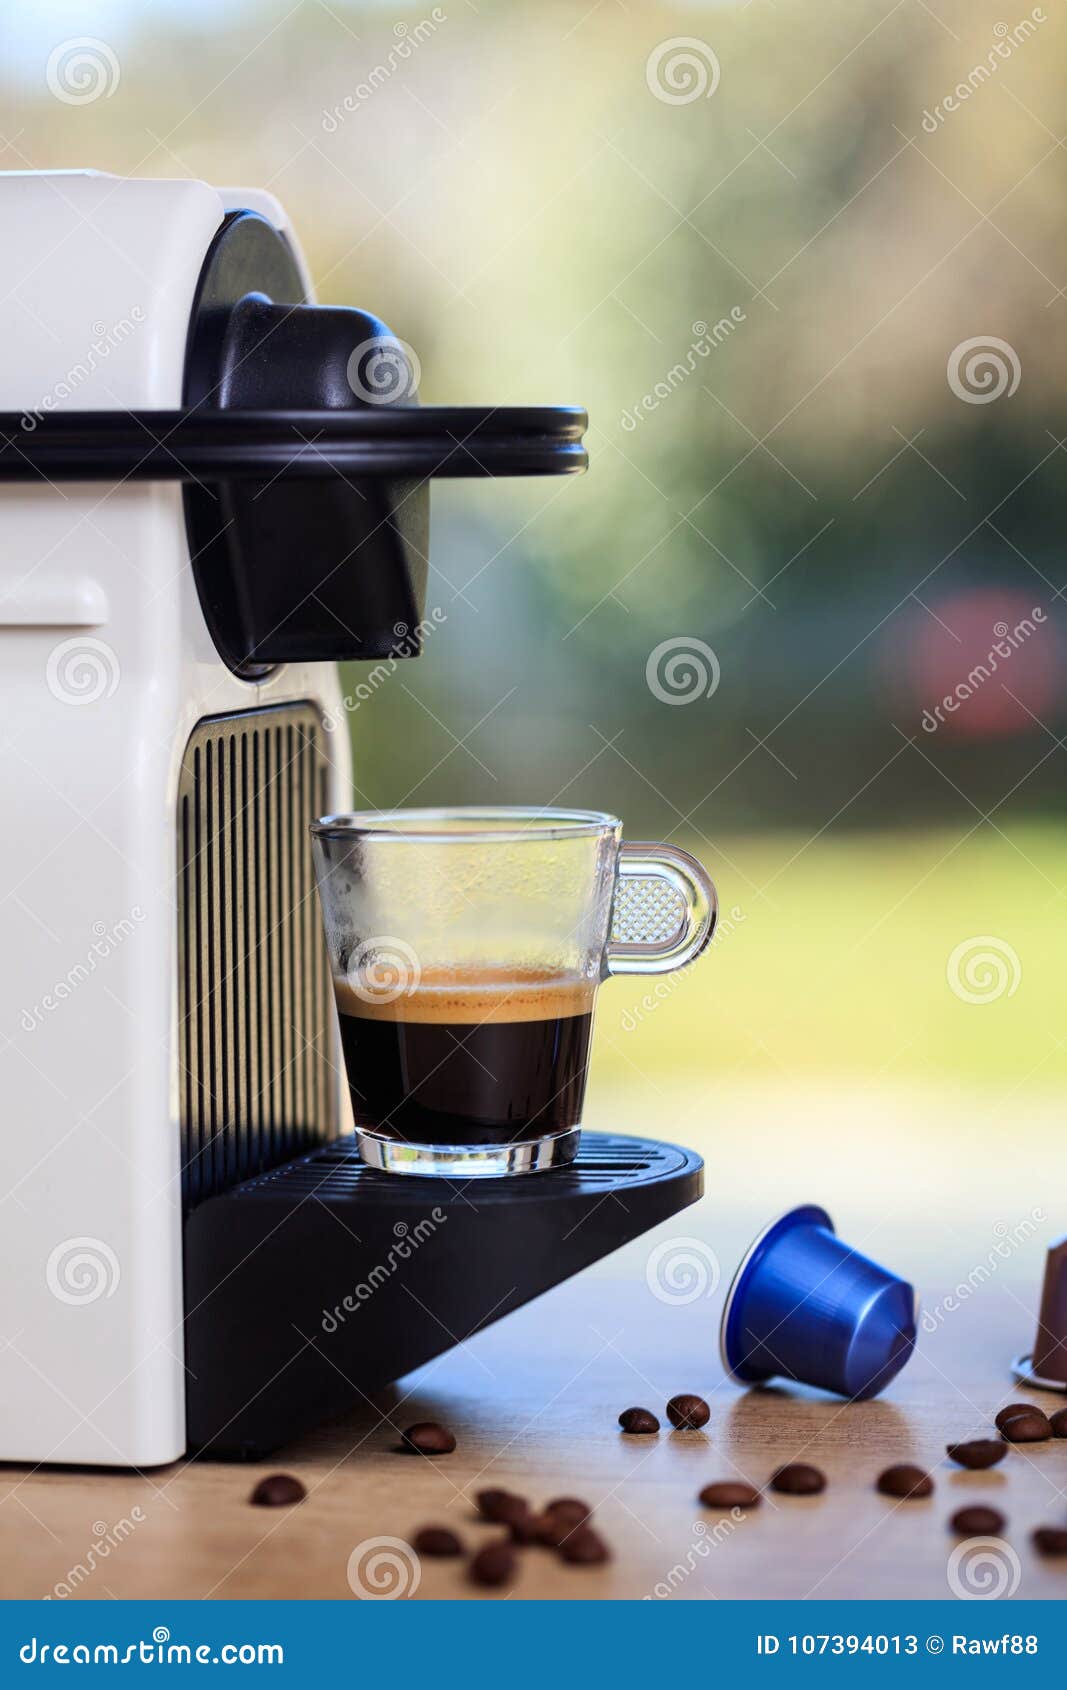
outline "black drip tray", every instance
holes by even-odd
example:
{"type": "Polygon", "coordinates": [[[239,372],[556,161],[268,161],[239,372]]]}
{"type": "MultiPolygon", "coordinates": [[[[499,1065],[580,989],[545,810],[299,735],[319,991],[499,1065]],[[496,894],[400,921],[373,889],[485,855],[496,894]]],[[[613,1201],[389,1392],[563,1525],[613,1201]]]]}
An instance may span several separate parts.
{"type": "Polygon", "coordinates": [[[702,1165],[696,1155],[674,1146],[622,1136],[584,1134],[577,1159],[569,1166],[535,1174],[473,1180],[462,1177],[450,1181],[384,1173],[361,1163],[351,1135],[334,1141],[300,1158],[243,1183],[232,1195],[244,1198],[272,1195],[281,1188],[326,1200],[357,1195],[361,1201],[389,1204],[405,1209],[421,1203],[434,1204],[475,1201],[478,1207],[496,1203],[553,1202],[589,1191],[593,1184],[627,1186],[674,1176],[702,1165]]]}
{"type": "Polygon", "coordinates": [[[403,1375],[661,1222],[702,1195],[701,1158],[678,1147],[630,1137],[585,1133],[577,1160],[566,1168],[510,1178],[454,1181],[385,1174],[360,1163],[351,1139],[338,1140],[202,1203],[187,1218],[184,1238],[188,1439],[191,1447],[216,1455],[258,1457],[403,1375]]]}

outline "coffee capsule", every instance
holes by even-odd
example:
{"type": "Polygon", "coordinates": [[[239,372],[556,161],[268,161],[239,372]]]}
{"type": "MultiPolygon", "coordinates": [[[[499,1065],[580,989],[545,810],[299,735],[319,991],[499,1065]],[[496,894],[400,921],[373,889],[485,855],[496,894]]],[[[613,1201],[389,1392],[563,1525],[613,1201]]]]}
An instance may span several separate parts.
{"type": "Polygon", "coordinates": [[[1017,1358],[1013,1364],[1013,1374],[1017,1381],[1053,1390],[1067,1391],[1067,1236],[1051,1243],[1047,1254],[1037,1331],[1031,1353],[1017,1358]]]}
{"type": "Polygon", "coordinates": [[[764,1383],[777,1376],[820,1387],[851,1399],[876,1396],[902,1368],[912,1352],[916,1338],[917,1298],[912,1286],[848,1246],[837,1237],[830,1216],[819,1206],[803,1205],[772,1222],[755,1240],[734,1276],[722,1318],[720,1345],[723,1363],[734,1379],[744,1384],[764,1383]]]}

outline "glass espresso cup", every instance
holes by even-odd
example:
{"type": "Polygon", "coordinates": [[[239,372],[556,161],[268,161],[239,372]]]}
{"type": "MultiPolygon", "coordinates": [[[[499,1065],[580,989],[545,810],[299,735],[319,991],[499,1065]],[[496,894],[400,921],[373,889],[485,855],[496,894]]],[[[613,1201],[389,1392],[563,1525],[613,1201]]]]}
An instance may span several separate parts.
{"type": "Polygon", "coordinates": [[[623,843],[618,819],[594,812],[504,808],[369,812],[323,817],[310,828],[358,1146],[366,1163],[389,1172],[466,1178],[531,1172],[571,1161],[577,1152],[596,991],[609,974],[665,974],[696,959],[713,935],[717,909],[715,887],[695,858],[674,846],[623,843]]]}

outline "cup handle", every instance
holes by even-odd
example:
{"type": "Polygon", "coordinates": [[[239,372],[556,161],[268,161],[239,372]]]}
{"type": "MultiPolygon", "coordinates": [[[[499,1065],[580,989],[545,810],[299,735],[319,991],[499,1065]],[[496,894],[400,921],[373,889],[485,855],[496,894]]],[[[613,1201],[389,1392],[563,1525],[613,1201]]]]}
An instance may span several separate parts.
{"type": "MultiPolygon", "coordinates": [[[[646,941],[638,939],[610,939],[604,958],[605,975],[667,973],[691,963],[705,948],[713,936],[718,916],[718,900],[714,883],[697,860],[684,850],[667,844],[623,843],[619,847],[613,910],[613,931],[619,927],[621,914],[625,930],[639,929],[643,912],[636,899],[627,897],[628,883],[639,880],[659,882],[671,889],[685,910],[677,930],[669,938],[646,941]],[[632,912],[626,911],[627,901],[638,905],[632,912]]],[[[654,906],[649,913],[656,925],[662,925],[662,910],[656,912],[654,894],[644,901],[654,906]]]]}

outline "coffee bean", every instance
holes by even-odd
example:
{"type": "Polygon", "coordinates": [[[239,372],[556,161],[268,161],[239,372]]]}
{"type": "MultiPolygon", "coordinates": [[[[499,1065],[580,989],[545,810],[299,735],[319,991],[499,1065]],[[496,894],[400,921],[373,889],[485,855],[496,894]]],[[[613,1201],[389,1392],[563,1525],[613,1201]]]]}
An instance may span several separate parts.
{"type": "Polygon", "coordinates": [[[306,1489],[299,1479],[289,1474],[279,1473],[265,1477],[259,1481],[252,1492],[249,1500],[254,1505],[270,1507],[288,1506],[302,1501],[306,1495],[306,1489]]]}
{"type": "Polygon", "coordinates": [[[1000,1427],[1002,1437],[1009,1443],[1029,1443],[1048,1440],[1052,1435],[1052,1428],[1045,1414],[1041,1410],[1031,1408],[1023,1410],[1004,1420],[1000,1427]]]}
{"type": "Polygon", "coordinates": [[[414,1537],[412,1546],[419,1556],[446,1557],[456,1556],[462,1553],[462,1544],[457,1535],[447,1528],[429,1526],[420,1529],[414,1537]]]}
{"type": "Polygon", "coordinates": [[[1003,1459],[1007,1452],[1005,1443],[992,1439],[977,1439],[966,1442],[946,1445],[948,1457],[961,1466],[973,1470],[985,1469],[995,1465],[1003,1459]]]}
{"type": "Polygon", "coordinates": [[[980,1505],[972,1505],[960,1509],[951,1516],[950,1526],[953,1531],[962,1536],[999,1536],[1007,1524],[1004,1515],[994,1508],[980,1505]]]}
{"type": "Polygon", "coordinates": [[[576,1498],[563,1497],[551,1501],[545,1506],[544,1513],[574,1526],[584,1524],[591,1518],[593,1511],[588,1504],[576,1498]]]}
{"type": "Polygon", "coordinates": [[[509,1524],[516,1518],[529,1512],[529,1505],[524,1497],[503,1488],[490,1488],[477,1492],[475,1502],[479,1512],[484,1519],[495,1522],[509,1524]]]}
{"type": "Polygon", "coordinates": [[[640,1435],[648,1435],[656,1433],[660,1430],[660,1422],[654,1414],[644,1408],[632,1407],[619,1414],[619,1425],[625,1433],[640,1435]]]}
{"type": "Polygon", "coordinates": [[[1033,1531],[1032,1538],[1034,1547],[1040,1555],[1059,1556],[1067,1555],[1067,1530],[1060,1528],[1043,1527],[1033,1531]]]}
{"type": "Polygon", "coordinates": [[[996,1428],[1002,1431],[1004,1422],[1009,1419],[1014,1417],[1021,1413],[1028,1413],[1033,1411],[1033,1405],[1025,1402],[1015,1402],[1005,1406],[996,1414],[995,1421],[996,1428]]]}
{"type": "Polygon", "coordinates": [[[826,1478],[820,1470],[806,1463],[789,1463],[773,1471],[768,1486],[781,1494],[802,1495],[811,1495],[820,1493],[826,1487],[826,1478]]]}
{"type": "Polygon", "coordinates": [[[812,1495],[822,1492],[826,1485],[826,1478],[816,1467],[803,1463],[786,1464],[774,1472],[769,1482],[771,1488],[777,1492],[790,1495],[812,1495]]]}
{"type": "Polygon", "coordinates": [[[710,1410],[707,1402],[696,1394],[682,1393],[671,1398],[666,1407],[667,1416],[674,1429],[699,1429],[706,1425],[710,1417],[710,1410]]]}
{"type": "Polygon", "coordinates": [[[509,1581],[514,1575],[516,1564],[514,1552],[509,1542],[503,1539],[488,1543],[473,1556],[468,1570],[473,1582],[489,1587],[499,1586],[509,1581]]]}
{"type": "Polygon", "coordinates": [[[1053,1435],[1058,1438],[1067,1438],[1067,1408],[1056,1411],[1050,1418],[1050,1425],[1053,1435]]]}
{"type": "Polygon", "coordinates": [[[531,1516],[531,1523],[535,1536],[535,1541],[550,1548],[559,1549],[569,1536],[583,1527],[574,1525],[565,1518],[545,1512],[531,1516]]]}
{"type": "Polygon", "coordinates": [[[571,1564],[590,1565],[602,1564],[610,1559],[610,1552],[606,1544],[591,1527],[585,1526],[580,1528],[567,1537],[559,1547],[560,1558],[571,1564]]]}
{"type": "Polygon", "coordinates": [[[454,1435],[443,1425],[433,1422],[423,1422],[412,1425],[401,1434],[401,1446],[406,1452],[428,1456],[448,1454],[456,1449],[456,1441],[454,1435]]]}
{"type": "Polygon", "coordinates": [[[699,1502],[707,1508],[729,1510],[735,1508],[745,1509],[757,1506],[761,1500],[760,1491],[747,1483],[735,1481],[725,1481],[706,1485],[699,1494],[699,1502]]]}
{"type": "Polygon", "coordinates": [[[890,1467],[882,1472],[877,1481],[877,1490],[884,1495],[902,1499],[918,1499],[930,1496],[934,1488],[933,1480],[928,1473],[911,1464],[899,1464],[890,1467]]]}

